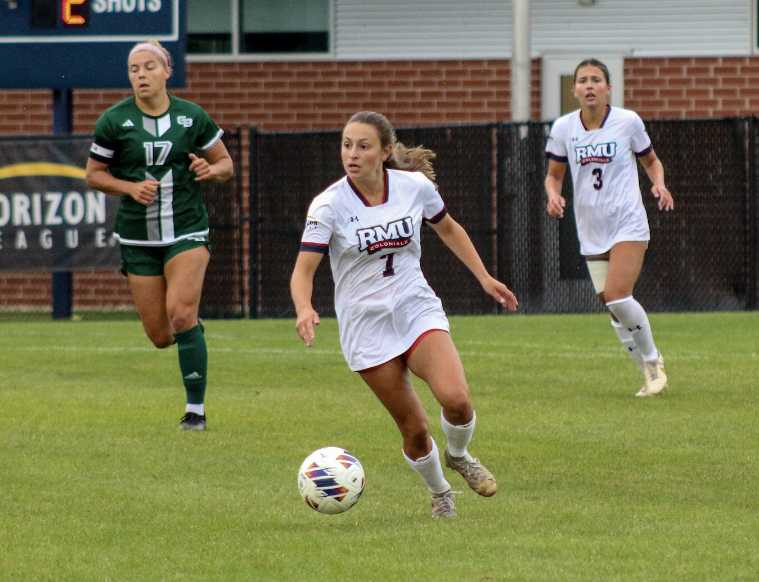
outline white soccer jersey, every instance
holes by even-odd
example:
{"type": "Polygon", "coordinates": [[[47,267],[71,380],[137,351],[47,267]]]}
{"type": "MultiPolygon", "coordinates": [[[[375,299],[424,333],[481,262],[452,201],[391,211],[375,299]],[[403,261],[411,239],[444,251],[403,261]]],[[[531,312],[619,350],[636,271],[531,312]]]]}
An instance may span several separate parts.
{"type": "Polygon", "coordinates": [[[338,320],[342,350],[350,368],[357,371],[381,364],[407,351],[421,334],[431,329],[450,329],[440,301],[427,282],[421,270],[421,228],[424,220],[435,223],[442,219],[447,212],[443,201],[432,182],[419,172],[391,170],[385,172],[385,195],[383,203],[371,207],[347,176],[338,181],[316,197],[311,203],[301,244],[301,250],[328,253],[335,287],[335,308],[338,320]]]}
{"type": "Polygon", "coordinates": [[[554,121],[546,147],[546,154],[549,158],[569,165],[573,184],[574,198],[573,204],[581,253],[586,256],[603,254],[611,249],[614,244],[624,241],[649,241],[650,234],[646,213],[642,202],[635,156],[644,156],[652,150],[651,141],[640,118],[635,112],[610,106],[601,127],[593,130],[586,130],[579,110],[563,116],[554,121]]]}

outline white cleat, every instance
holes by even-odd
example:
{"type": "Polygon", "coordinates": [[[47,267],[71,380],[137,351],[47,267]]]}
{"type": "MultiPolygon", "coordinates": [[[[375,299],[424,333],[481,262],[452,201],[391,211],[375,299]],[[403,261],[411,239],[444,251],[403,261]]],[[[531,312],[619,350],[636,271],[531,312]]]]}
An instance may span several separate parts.
{"type": "Polygon", "coordinates": [[[454,499],[454,492],[449,489],[449,490],[440,494],[432,494],[431,498],[432,516],[434,518],[453,518],[457,516],[454,499]]]}
{"type": "Polygon", "coordinates": [[[664,362],[661,354],[657,360],[643,363],[643,370],[645,381],[644,386],[636,393],[635,397],[646,397],[659,395],[667,388],[667,376],[664,367],[664,362]]]}

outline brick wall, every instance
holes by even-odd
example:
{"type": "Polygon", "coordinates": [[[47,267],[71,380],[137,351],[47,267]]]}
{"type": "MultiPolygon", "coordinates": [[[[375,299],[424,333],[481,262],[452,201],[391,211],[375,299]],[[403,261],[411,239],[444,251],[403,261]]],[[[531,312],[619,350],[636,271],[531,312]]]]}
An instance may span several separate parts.
{"type": "Polygon", "coordinates": [[[30,91],[14,90],[0,91],[0,134],[44,134],[52,132],[52,105],[51,92],[39,90],[30,91]]]}
{"type": "Polygon", "coordinates": [[[743,57],[728,58],[676,58],[654,59],[633,58],[625,60],[625,107],[635,110],[645,119],[660,118],[702,118],[752,115],[759,112],[759,58],[743,57]]]}
{"type": "MultiPolygon", "coordinates": [[[[369,109],[385,112],[396,126],[405,125],[502,121],[510,119],[510,62],[503,60],[477,61],[432,61],[192,63],[188,64],[187,87],[174,93],[200,103],[220,125],[228,127],[254,125],[264,130],[285,130],[338,128],[356,110],[369,109]]],[[[625,64],[625,104],[647,118],[717,117],[749,114],[759,107],[759,73],[759,58],[710,58],[626,59],[625,64]]],[[[31,134],[52,132],[50,91],[0,91],[0,134],[31,134]]],[[[115,273],[76,273],[74,280],[75,308],[125,307],[131,304],[124,278],[115,273]]],[[[50,306],[50,275],[0,274],[0,309],[22,305],[45,309],[50,306]]],[[[77,90],[74,94],[74,132],[89,133],[102,109],[127,95],[127,91],[77,90]]],[[[540,60],[532,63],[532,114],[537,120],[540,109],[540,60]]],[[[243,155],[243,167],[238,169],[247,185],[247,154],[243,155]]]]}

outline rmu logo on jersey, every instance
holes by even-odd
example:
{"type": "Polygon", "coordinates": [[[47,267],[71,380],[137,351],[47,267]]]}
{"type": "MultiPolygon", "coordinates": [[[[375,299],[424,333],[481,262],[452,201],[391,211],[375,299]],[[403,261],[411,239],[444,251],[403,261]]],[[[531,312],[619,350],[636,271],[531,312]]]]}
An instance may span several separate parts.
{"type": "Polygon", "coordinates": [[[407,217],[389,223],[384,227],[380,225],[356,230],[360,251],[366,251],[370,254],[389,248],[397,248],[405,246],[409,244],[414,233],[413,221],[411,217],[407,217]]]}
{"type": "Polygon", "coordinates": [[[585,165],[591,163],[607,163],[611,162],[616,154],[616,142],[610,142],[600,144],[580,146],[575,146],[576,162],[581,165],[585,165]]]}
{"type": "Polygon", "coordinates": [[[177,123],[181,125],[186,128],[192,127],[193,123],[193,119],[183,115],[179,115],[176,119],[177,123]]]}

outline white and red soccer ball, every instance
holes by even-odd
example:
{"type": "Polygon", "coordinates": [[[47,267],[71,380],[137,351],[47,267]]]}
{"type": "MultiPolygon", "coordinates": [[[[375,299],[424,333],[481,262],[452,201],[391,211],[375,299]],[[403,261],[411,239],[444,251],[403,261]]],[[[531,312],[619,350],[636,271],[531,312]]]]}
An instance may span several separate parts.
{"type": "Polygon", "coordinates": [[[364,489],[365,483],[365,473],[359,460],[349,452],[341,448],[331,446],[318,449],[306,457],[301,466],[298,473],[298,487],[301,495],[308,506],[321,513],[330,514],[335,514],[344,512],[351,508],[359,499],[364,489]]]}

